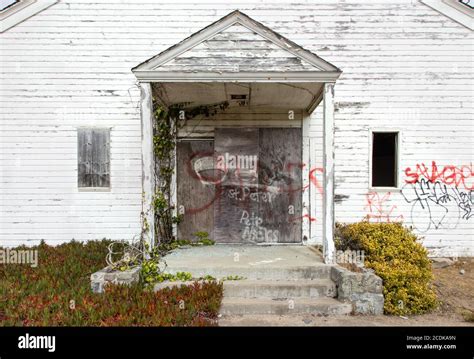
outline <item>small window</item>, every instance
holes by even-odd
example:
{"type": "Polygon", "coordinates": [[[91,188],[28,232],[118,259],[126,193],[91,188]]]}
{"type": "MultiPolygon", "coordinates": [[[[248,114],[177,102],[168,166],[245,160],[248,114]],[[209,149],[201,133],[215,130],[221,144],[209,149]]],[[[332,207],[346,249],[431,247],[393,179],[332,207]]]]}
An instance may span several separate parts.
{"type": "Polygon", "coordinates": [[[110,129],[96,128],[80,128],[78,131],[78,188],[106,188],[110,187],[110,129]]]}
{"type": "Polygon", "coordinates": [[[397,187],[398,183],[397,179],[398,157],[397,153],[398,151],[398,132],[372,132],[372,187],[397,187]]]}

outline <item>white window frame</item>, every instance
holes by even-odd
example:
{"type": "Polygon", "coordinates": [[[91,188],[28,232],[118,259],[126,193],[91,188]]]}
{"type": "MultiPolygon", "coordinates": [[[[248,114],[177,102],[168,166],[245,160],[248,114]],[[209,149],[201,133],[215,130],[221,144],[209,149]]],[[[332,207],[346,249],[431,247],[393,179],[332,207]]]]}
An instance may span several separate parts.
{"type": "Polygon", "coordinates": [[[442,14],[457,22],[471,30],[474,30],[474,10],[465,5],[460,3],[456,0],[419,0],[424,4],[432,8],[442,14]]]}
{"type": "Polygon", "coordinates": [[[401,190],[401,178],[400,174],[401,168],[401,155],[402,133],[401,129],[397,128],[370,128],[369,131],[369,168],[368,172],[369,176],[369,190],[375,192],[387,192],[401,190]],[[374,187],[372,183],[372,175],[373,141],[373,133],[397,133],[396,150],[395,158],[396,164],[395,174],[396,176],[396,186],[392,187],[374,187]]]}
{"type": "Polygon", "coordinates": [[[4,10],[0,12],[0,33],[2,33],[18,24],[42,11],[58,2],[58,0],[19,0],[19,2],[12,5],[8,7],[4,10]]]}

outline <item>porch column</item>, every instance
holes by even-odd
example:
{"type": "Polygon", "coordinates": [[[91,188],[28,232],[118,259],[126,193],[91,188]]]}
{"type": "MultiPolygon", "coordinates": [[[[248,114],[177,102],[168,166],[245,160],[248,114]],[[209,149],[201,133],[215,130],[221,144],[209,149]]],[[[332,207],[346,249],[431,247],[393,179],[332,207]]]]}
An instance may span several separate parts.
{"type": "Polygon", "coordinates": [[[334,236],[334,100],[334,83],[325,83],[323,97],[323,131],[324,135],[323,156],[323,166],[324,170],[323,185],[323,247],[324,261],[329,264],[334,262],[334,254],[335,250],[333,234],[334,236]]]}
{"type": "Polygon", "coordinates": [[[150,245],[150,249],[153,245],[155,236],[154,229],[154,212],[152,207],[152,203],[154,192],[154,175],[153,122],[152,92],[150,83],[140,83],[141,95],[141,100],[140,104],[141,112],[141,142],[142,146],[141,150],[142,168],[142,206],[143,220],[148,224],[148,232],[143,234],[150,245]]]}

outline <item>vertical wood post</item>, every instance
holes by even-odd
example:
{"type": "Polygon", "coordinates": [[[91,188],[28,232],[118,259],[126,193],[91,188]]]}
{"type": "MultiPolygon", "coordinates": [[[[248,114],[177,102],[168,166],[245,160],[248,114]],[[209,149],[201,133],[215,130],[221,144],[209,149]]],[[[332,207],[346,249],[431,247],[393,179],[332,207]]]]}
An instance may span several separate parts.
{"type": "Polygon", "coordinates": [[[311,238],[311,223],[310,218],[311,212],[310,199],[313,194],[311,193],[310,178],[310,139],[309,135],[310,123],[310,117],[308,113],[304,112],[303,114],[302,127],[302,165],[303,163],[302,172],[302,186],[304,189],[302,195],[302,237],[303,241],[309,241],[311,238]]]}
{"type": "Polygon", "coordinates": [[[334,241],[334,83],[325,83],[324,87],[323,102],[323,131],[324,135],[323,158],[324,177],[323,206],[323,247],[324,261],[329,264],[334,263],[334,254],[335,250],[334,241]]]}
{"type": "Polygon", "coordinates": [[[141,155],[142,161],[142,210],[144,214],[144,219],[147,221],[149,229],[145,234],[148,239],[151,248],[155,242],[154,219],[154,213],[152,205],[153,196],[155,191],[154,178],[154,160],[153,137],[153,112],[151,83],[140,83],[141,93],[141,100],[140,104],[141,112],[141,135],[142,151],[141,155]]]}

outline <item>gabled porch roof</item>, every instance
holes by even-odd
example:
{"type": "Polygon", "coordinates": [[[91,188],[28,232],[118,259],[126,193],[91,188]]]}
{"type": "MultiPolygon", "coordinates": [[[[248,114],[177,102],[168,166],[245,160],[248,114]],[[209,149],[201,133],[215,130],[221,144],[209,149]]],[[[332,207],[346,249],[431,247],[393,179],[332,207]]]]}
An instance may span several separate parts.
{"type": "Polygon", "coordinates": [[[232,106],[234,98],[245,99],[246,106],[300,109],[311,112],[322,99],[322,83],[333,82],[340,76],[341,72],[337,67],[291,41],[241,12],[236,10],[166,50],[131,69],[140,82],[153,82],[161,101],[166,105],[177,103],[189,103],[193,106],[228,101],[232,106]]]}

